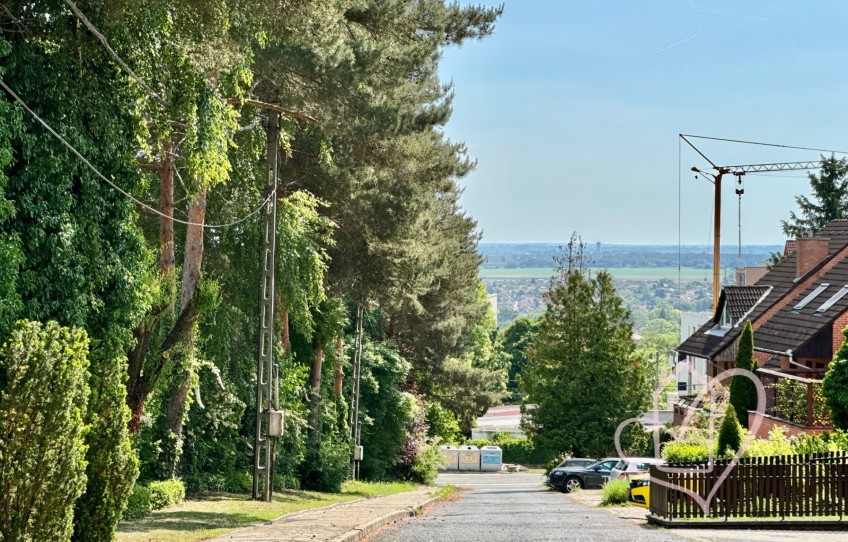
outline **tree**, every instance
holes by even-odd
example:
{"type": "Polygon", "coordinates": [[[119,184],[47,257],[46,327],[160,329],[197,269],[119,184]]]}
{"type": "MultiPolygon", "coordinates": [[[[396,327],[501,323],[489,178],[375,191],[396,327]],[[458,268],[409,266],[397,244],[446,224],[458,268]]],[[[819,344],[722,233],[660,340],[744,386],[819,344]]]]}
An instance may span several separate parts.
{"type": "Polygon", "coordinates": [[[63,328],[54,322],[43,325],[36,322],[21,321],[16,326],[9,341],[0,348],[0,539],[7,541],[48,540],[67,541],[71,538],[74,501],[86,487],[85,462],[86,446],[84,442],[86,405],[88,395],[87,370],[88,338],[83,330],[63,328]]]}
{"type": "Polygon", "coordinates": [[[739,422],[737,414],[732,404],[727,407],[724,419],[722,421],[719,432],[717,448],[717,452],[719,456],[730,456],[737,452],[740,448],[743,436],[743,429],[739,422]]]}
{"type": "Polygon", "coordinates": [[[526,364],[527,356],[527,350],[538,330],[538,321],[527,317],[518,317],[500,332],[499,345],[508,358],[509,364],[507,390],[513,393],[513,399],[521,400],[520,394],[516,396],[519,386],[520,377],[526,364]]]}
{"type": "Polygon", "coordinates": [[[842,330],[844,341],[835,355],[822,382],[822,391],[829,409],[834,428],[845,430],[848,429],[848,327],[842,330]]]}
{"type": "MultiPolygon", "coordinates": [[[[732,379],[730,389],[730,402],[741,426],[747,429],[748,423],[748,411],[756,408],[758,395],[755,384],[750,378],[740,375],[735,375],[732,379]]],[[[736,368],[755,372],[759,366],[753,356],[754,347],[752,326],[750,320],[746,322],[738,343],[736,358],[736,368]]]]}
{"type": "Polygon", "coordinates": [[[796,196],[796,202],[800,210],[800,217],[791,211],[789,221],[781,221],[783,232],[791,238],[809,237],[814,235],[832,220],[845,218],[848,214],[848,167],[848,158],[838,159],[832,156],[828,158],[822,157],[820,175],[811,173],[808,175],[813,194],[814,202],[804,196],[796,196]]]}
{"type": "Polygon", "coordinates": [[[610,273],[603,271],[594,276],[583,270],[579,240],[574,238],[562,260],[564,264],[547,294],[547,307],[539,322],[539,331],[532,343],[521,382],[521,388],[528,403],[537,403],[527,428],[535,443],[551,457],[566,453],[583,456],[602,456],[615,450],[614,432],[622,420],[640,415],[646,407],[650,395],[642,362],[635,355],[635,347],[631,338],[633,331],[628,312],[615,292],[610,273]]]}

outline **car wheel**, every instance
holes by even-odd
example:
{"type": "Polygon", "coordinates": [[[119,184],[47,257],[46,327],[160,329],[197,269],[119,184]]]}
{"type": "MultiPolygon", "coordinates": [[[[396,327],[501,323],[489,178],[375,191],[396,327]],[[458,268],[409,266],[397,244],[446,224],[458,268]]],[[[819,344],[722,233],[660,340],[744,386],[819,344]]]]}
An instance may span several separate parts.
{"type": "Polygon", "coordinates": [[[583,485],[582,481],[576,477],[570,477],[563,482],[562,488],[565,493],[570,493],[578,489],[582,489],[583,485]]]}

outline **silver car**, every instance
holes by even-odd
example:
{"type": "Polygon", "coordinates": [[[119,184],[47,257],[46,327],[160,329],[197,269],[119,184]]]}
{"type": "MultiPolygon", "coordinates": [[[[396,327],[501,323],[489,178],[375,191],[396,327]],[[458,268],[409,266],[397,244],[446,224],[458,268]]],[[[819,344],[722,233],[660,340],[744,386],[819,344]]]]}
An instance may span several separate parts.
{"type": "Polygon", "coordinates": [[[660,465],[664,462],[661,458],[649,457],[629,457],[618,460],[618,462],[610,471],[609,479],[612,480],[620,478],[627,478],[636,474],[643,474],[648,472],[651,465],[660,465]]]}

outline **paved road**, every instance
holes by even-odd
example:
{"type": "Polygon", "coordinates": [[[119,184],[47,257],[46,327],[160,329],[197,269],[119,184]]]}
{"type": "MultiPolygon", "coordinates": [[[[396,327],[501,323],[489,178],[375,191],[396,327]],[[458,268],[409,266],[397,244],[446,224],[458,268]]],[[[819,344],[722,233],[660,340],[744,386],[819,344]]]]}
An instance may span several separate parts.
{"type": "Polygon", "coordinates": [[[617,517],[604,510],[585,506],[558,492],[545,490],[540,475],[515,474],[465,474],[461,475],[441,475],[438,481],[471,489],[458,500],[438,505],[423,517],[403,522],[373,537],[370,542],[496,542],[541,541],[669,542],[692,541],[667,532],[640,526],[634,521],[617,517]]]}

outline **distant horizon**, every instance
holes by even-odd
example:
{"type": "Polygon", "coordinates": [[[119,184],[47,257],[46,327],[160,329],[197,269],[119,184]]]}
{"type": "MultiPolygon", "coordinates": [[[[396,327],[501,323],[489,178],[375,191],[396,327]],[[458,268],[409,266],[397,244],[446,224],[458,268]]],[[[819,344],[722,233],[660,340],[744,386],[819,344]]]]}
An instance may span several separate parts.
{"type": "MultiPolygon", "coordinates": [[[[620,247],[703,247],[712,248],[713,244],[689,244],[683,243],[678,245],[677,243],[609,243],[601,241],[601,246],[620,247]]],[[[567,245],[569,241],[554,242],[550,241],[514,242],[484,241],[480,241],[477,245],[522,245],[545,246],[562,246],[567,245]]],[[[783,248],[784,244],[754,243],[750,244],[743,244],[742,247],[758,247],[783,248]]],[[[724,244],[719,246],[722,250],[729,249],[736,250],[739,244],[724,244]]],[[[595,246],[599,241],[583,241],[586,246],[595,246]]]]}

